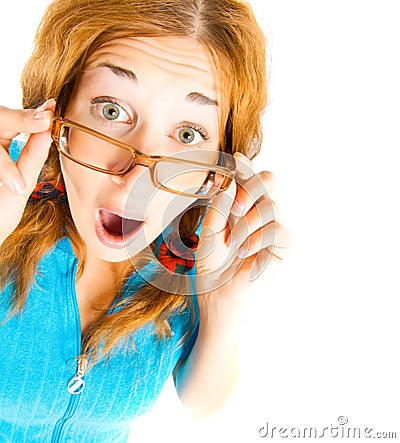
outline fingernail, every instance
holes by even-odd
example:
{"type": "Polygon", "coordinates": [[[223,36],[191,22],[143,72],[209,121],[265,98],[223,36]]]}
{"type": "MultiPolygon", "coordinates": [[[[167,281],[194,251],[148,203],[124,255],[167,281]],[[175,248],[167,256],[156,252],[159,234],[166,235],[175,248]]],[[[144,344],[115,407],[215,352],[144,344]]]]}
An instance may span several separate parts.
{"type": "Polygon", "coordinates": [[[26,187],[25,183],[21,177],[18,177],[14,179],[13,184],[13,188],[15,193],[19,195],[21,194],[25,191],[26,187]]]}
{"type": "MultiPolygon", "coordinates": [[[[52,98],[49,99],[45,101],[45,102],[34,110],[34,114],[35,118],[43,118],[41,117],[35,117],[43,113],[41,112],[47,110],[51,102],[55,102],[56,101],[52,98]]],[[[54,103],[52,103],[52,108],[54,105],[54,103]]]]}
{"type": "Polygon", "coordinates": [[[43,119],[50,116],[50,111],[46,111],[36,112],[37,111],[36,109],[33,118],[36,119],[43,119]]]}
{"type": "Polygon", "coordinates": [[[46,106],[47,106],[49,100],[46,101],[41,105],[35,109],[34,114],[35,115],[40,112],[46,110],[46,106]]]}

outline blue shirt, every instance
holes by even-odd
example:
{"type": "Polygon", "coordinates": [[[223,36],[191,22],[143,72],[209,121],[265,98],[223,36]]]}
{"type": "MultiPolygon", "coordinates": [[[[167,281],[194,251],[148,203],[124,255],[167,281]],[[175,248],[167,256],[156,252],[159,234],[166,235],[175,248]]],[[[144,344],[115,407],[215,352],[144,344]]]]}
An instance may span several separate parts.
{"type": "MultiPolygon", "coordinates": [[[[71,394],[66,387],[77,371],[77,360],[81,347],[81,327],[75,288],[77,261],[68,238],[63,238],[40,261],[35,282],[30,290],[26,304],[21,314],[12,317],[0,327],[0,442],[62,442],[109,443],[127,442],[131,421],[151,408],[179,359],[187,357],[196,339],[199,317],[198,305],[194,295],[195,316],[194,320],[189,308],[172,316],[169,322],[174,336],[162,340],[159,345],[153,324],[149,324],[136,332],[133,336],[136,349],[116,348],[109,360],[103,359],[84,375],[85,387],[80,394],[71,394]],[[190,338],[182,345],[182,337],[191,330],[190,338]]],[[[0,295],[0,323],[8,316],[8,303],[12,288],[9,284],[0,295]]],[[[128,281],[128,289],[137,288],[145,283],[136,271],[128,281]]]]}

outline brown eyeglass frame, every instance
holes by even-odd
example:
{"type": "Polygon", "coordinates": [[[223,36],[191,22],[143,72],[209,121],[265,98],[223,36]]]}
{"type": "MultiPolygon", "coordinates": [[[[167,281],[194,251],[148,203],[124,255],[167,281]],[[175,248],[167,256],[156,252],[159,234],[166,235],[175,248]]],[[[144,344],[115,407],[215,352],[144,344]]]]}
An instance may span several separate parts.
{"type": "Polygon", "coordinates": [[[137,165],[148,167],[150,170],[150,175],[154,186],[175,194],[199,198],[210,198],[226,190],[231,183],[236,173],[236,169],[233,170],[216,165],[212,165],[212,170],[225,176],[224,181],[221,186],[212,196],[177,191],[166,187],[157,181],[154,175],[154,168],[156,163],[166,158],[171,162],[180,163],[197,167],[210,169],[211,165],[200,162],[186,160],[173,157],[157,155],[152,155],[146,154],[118,140],[71,120],[58,117],[54,117],[52,123],[51,136],[59,152],[66,157],[75,162],[85,167],[99,172],[117,176],[123,176],[129,172],[137,165]],[[124,170],[116,172],[90,165],[75,158],[62,150],[60,146],[60,135],[63,125],[80,130],[88,134],[115,145],[120,148],[130,151],[133,161],[124,170]]]}

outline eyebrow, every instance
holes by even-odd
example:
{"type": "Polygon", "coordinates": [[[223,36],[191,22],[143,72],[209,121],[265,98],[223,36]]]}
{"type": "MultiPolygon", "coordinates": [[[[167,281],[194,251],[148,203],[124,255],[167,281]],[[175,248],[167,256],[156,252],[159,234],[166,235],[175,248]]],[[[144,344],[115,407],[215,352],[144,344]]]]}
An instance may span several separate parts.
{"type": "Polygon", "coordinates": [[[127,78],[133,81],[137,81],[137,78],[135,74],[130,70],[114,65],[108,63],[104,63],[97,66],[100,67],[104,67],[110,69],[113,73],[119,77],[122,77],[127,78]]]}
{"type": "Polygon", "coordinates": [[[210,106],[218,106],[218,102],[216,100],[212,99],[205,95],[201,93],[197,92],[192,92],[186,96],[186,100],[190,102],[196,103],[201,105],[210,106]]]}
{"type": "MultiPolygon", "coordinates": [[[[199,92],[191,92],[186,96],[185,100],[189,102],[194,103],[201,105],[208,106],[219,106],[217,101],[199,92]]],[[[119,77],[123,77],[133,81],[137,81],[136,75],[130,70],[108,63],[103,63],[97,67],[105,67],[109,69],[116,75],[119,77]]]]}

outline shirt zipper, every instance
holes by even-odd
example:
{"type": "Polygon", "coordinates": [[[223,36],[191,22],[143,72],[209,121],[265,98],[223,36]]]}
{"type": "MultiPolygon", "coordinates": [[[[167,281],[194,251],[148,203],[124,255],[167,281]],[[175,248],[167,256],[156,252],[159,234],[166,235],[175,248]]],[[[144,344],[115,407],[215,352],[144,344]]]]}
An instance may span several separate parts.
{"type": "Polygon", "coordinates": [[[77,370],[75,376],[72,377],[68,383],[67,388],[71,395],[77,395],[84,391],[85,385],[84,375],[85,375],[88,363],[87,358],[79,358],[77,364],[77,370]]]}
{"type": "MultiPolygon", "coordinates": [[[[63,416],[56,422],[53,432],[51,443],[58,443],[64,427],[68,420],[70,420],[74,415],[78,407],[81,395],[85,387],[85,382],[84,377],[86,373],[88,362],[86,358],[79,357],[77,363],[77,367],[75,375],[68,381],[65,388],[70,394],[68,404],[63,416]]],[[[77,265],[78,260],[75,258],[72,269],[70,292],[72,296],[72,300],[76,320],[77,330],[77,355],[81,354],[81,331],[79,311],[75,291],[75,284],[77,265]]]]}

